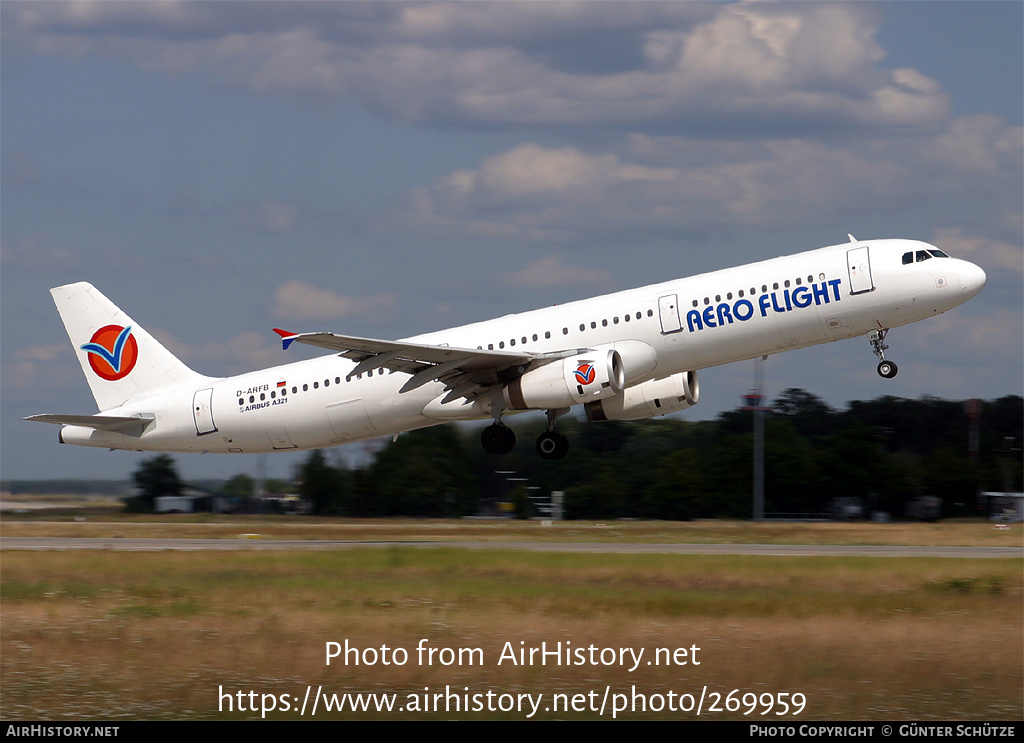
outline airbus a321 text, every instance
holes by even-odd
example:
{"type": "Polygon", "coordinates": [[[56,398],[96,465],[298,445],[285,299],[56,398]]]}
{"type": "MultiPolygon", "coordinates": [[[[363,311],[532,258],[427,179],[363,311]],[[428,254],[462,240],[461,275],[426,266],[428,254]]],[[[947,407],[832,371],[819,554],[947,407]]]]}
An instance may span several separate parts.
{"type": "Polygon", "coordinates": [[[562,459],[570,447],[555,422],[573,406],[582,404],[590,421],[643,419],[685,409],[699,402],[697,370],[865,334],[878,360],[877,371],[883,378],[895,377],[898,367],[884,355],[888,330],[945,312],[975,296],[987,282],[984,271],[972,263],[950,257],[930,244],[900,239],[857,241],[851,235],[848,243],[463,326],[398,341],[378,340],[321,332],[297,333],[277,329],[286,350],[294,342],[323,347],[330,355],[221,379],[194,373],[89,283],[74,283],[50,290],[100,411],[94,415],[36,415],[25,419],[60,424],[60,442],[113,449],[171,452],[261,452],[312,449],[398,433],[455,420],[492,419],[480,437],[487,452],[506,453],[515,446],[515,434],[502,420],[503,414],[527,410],[546,410],[548,427],[535,444],[540,457],[562,459]]]}

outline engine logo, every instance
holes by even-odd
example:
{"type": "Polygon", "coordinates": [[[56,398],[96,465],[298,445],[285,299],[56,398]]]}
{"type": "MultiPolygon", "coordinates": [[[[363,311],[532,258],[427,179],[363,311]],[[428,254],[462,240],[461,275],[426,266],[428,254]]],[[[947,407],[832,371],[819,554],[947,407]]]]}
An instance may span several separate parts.
{"type": "Polygon", "coordinates": [[[574,373],[578,383],[582,385],[588,385],[594,382],[596,378],[596,371],[593,364],[590,362],[581,362],[578,366],[574,373]]]}

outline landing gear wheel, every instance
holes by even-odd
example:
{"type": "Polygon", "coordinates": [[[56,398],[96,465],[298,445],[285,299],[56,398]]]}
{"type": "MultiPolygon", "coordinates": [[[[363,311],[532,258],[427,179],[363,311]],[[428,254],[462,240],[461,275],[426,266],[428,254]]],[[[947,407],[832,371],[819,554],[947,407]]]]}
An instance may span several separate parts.
{"type": "Polygon", "coordinates": [[[516,437],[514,431],[503,424],[492,424],[484,429],[481,435],[481,443],[486,452],[493,454],[505,454],[511,451],[515,447],[516,441],[516,437]]]}
{"type": "Polygon", "coordinates": [[[893,361],[883,360],[878,363],[877,370],[878,374],[882,377],[888,379],[894,378],[898,372],[898,367],[893,361]]]}
{"type": "Polygon", "coordinates": [[[539,456],[544,459],[555,460],[563,459],[566,455],[569,449],[569,443],[568,438],[556,431],[546,431],[539,436],[536,443],[536,450],[539,456]]]}

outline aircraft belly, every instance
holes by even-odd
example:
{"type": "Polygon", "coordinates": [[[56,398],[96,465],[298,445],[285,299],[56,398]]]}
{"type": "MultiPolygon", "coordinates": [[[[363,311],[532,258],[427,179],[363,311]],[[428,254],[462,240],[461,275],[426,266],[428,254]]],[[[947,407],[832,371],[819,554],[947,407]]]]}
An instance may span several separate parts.
{"type": "Polygon", "coordinates": [[[335,437],[332,441],[343,442],[353,441],[375,436],[379,434],[367,412],[367,408],[362,398],[356,398],[328,405],[326,409],[330,427],[335,437]]]}

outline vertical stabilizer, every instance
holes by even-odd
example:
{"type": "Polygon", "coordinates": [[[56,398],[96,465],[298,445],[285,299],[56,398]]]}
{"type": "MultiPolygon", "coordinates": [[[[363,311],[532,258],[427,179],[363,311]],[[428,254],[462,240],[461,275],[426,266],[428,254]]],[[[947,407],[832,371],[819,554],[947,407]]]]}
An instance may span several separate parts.
{"type": "Polygon", "coordinates": [[[93,286],[83,281],[51,289],[51,293],[100,411],[116,408],[131,400],[176,387],[186,386],[205,379],[186,366],[93,286]]]}

